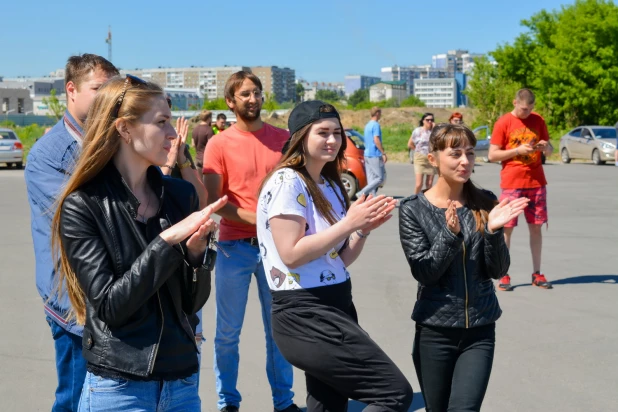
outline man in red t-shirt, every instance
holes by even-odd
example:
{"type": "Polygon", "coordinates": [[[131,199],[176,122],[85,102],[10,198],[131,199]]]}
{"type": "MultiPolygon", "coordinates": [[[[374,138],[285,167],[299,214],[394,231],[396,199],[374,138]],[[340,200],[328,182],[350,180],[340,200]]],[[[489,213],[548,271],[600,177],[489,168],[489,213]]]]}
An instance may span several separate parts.
{"type": "MultiPolygon", "coordinates": [[[[546,193],[546,181],[541,159],[541,152],[548,156],[552,153],[552,147],[549,143],[549,136],[544,119],[539,114],[532,112],[536,98],[530,89],[520,89],[515,96],[513,111],[504,115],[496,122],[491,138],[489,153],[489,159],[493,162],[502,161],[500,202],[507,197],[511,200],[526,196],[530,201],[525,211],[525,217],[529,227],[531,252],[533,265],[532,285],[551,290],[552,286],[541,272],[542,232],[542,225],[548,221],[546,193]]],[[[510,249],[510,241],[513,230],[517,223],[517,217],[504,226],[506,244],[510,249]]],[[[498,289],[506,291],[512,291],[510,276],[506,275],[499,281],[498,289]]]]}
{"type": "Polygon", "coordinates": [[[252,275],[256,278],[266,338],[266,371],[271,388],[275,412],[301,412],[293,402],[293,369],[279,351],[272,337],[271,320],[271,295],[261,259],[260,248],[256,230],[256,216],[258,191],[262,181],[282,157],[281,149],[289,137],[289,132],[262,122],[260,115],[263,100],[262,85],[258,77],[251,73],[242,71],[231,75],[225,86],[225,98],[227,104],[237,117],[237,123],[212,137],[206,146],[204,157],[204,181],[210,203],[224,195],[228,195],[228,203],[217,212],[222,218],[220,225],[219,249],[215,269],[216,307],[216,329],[214,343],[214,369],[216,377],[216,387],[219,397],[217,408],[224,412],[237,412],[240,406],[241,396],[237,389],[239,362],[239,343],[252,275]]]}

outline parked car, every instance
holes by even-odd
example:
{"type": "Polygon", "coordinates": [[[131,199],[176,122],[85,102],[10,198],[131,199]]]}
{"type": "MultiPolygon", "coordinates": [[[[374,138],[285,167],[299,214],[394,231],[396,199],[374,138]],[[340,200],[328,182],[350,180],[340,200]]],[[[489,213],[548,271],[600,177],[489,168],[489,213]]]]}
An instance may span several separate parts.
{"type": "Polygon", "coordinates": [[[352,129],[346,129],[345,132],[348,140],[345,155],[347,166],[347,170],[343,172],[341,178],[349,197],[352,199],[356,193],[367,185],[367,180],[364,163],[364,152],[365,148],[364,143],[364,137],[359,133],[352,129]]]}
{"type": "MultiPolygon", "coordinates": [[[[488,153],[490,145],[491,135],[490,131],[489,126],[485,125],[484,126],[480,126],[474,129],[473,132],[477,138],[477,143],[475,147],[475,152],[477,156],[482,158],[483,162],[489,163],[488,153]]],[[[541,161],[544,165],[546,161],[546,157],[544,153],[541,153],[541,161]]]]}
{"type": "Polygon", "coordinates": [[[14,131],[10,129],[0,128],[0,163],[5,163],[7,167],[15,166],[19,169],[23,169],[24,158],[23,145],[14,131]]]}
{"type": "Polygon", "coordinates": [[[614,155],[616,148],[616,141],[617,137],[616,128],[612,126],[595,126],[581,126],[573,129],[560,138],[560,152],[562,163],[569,163],[573,159],[581,159],[592,160],[594,164],[601,165],[608,161],[614,161],[614,155]]]}

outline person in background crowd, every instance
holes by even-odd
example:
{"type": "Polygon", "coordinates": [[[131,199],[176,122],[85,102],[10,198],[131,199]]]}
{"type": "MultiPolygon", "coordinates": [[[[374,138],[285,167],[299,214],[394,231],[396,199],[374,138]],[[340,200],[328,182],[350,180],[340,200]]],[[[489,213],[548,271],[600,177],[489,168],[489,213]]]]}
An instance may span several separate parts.
{"type": "Polygon", "coordinates": [[[216,120],[216,124],[212,128],[214,134],[218,134],[226,129],[226,123],[227,119],[225,114],[220,112],[217,116],[216,120]]]}
{"type": "Polygon", "coordinates": [[[199,114],[199,123],[194,128],[192,132],[192,142],[196,152],[196,164],[198,169],[200,180],[202,180],[202,174],[204,150],[209,140],[214,136],[213,127],[211,126],[212,120],[212,112],[205,110],[199,114]]]}
{"type": "Polygon", "coordinates": [[[69,319],[68,315],[71,309],[71,304],[63,288],[59,296],[56,292],[57,278],[54,266],[56,259],[50,251],[51,233],[51,220],[56,208],[57,197],[66,181],[70,177],[81,150],[83,129],[89,109],[99,88],[112,77],[118,75],[116,67],[103,57],[93,54],[73,55],[68,59],[65,70],[65,87],[67,98],[67,109],[60,121],[35,143],[28,155],[25,173],[25,178],[31,215],[31,227],[36,263],[36,285],[43,302],[47,322],[50,326],[55,348],[55,359],[58,382],[52,411],[77,411],[79,399],[86,372],[86,362],[82,355],[82,326],[69,319]]]}
{"type": "Polygon", "coordinates": [[[425,180],[425,189],[432,188],[434,176],[436,172],[434,168],[429,162],[427,156],[429,152],[429,138],[433,129],[435,119],[433,113],[425,113],[420,120],[419,125],[413,132],[408,142],[408,148],[414,151],[415,186],[414,193],[417,194],[423,189],[423,180],[425,180]]]}
{"type": "Polygon", "coordinates": [[[281,354],[273,340],[271,322],[271,297],[263,267],[260,260],[260,249],[256,231],[257,191],[263,179],[275,166],[281,157],[281,150],[289,135],[286,131],[262,122],[260,115],[263,100],[262,85],[258,77],[251,73],[240,71],[230,77],[225,86],[225,102],[235,114],[238,122],[212,138],[206,147],[204,159],[204,180],[209,199],[215,199],[224,194],[229,197],[229,203],[217,213],[222,217],[219,241],[219,252],[216,262],[216,327],[214,345],[214,368],[219,399],[217,407],[222,412],[238,412],[242,398],[237,388],[239,368],[239,343],[252,275],[256,277],[266,340],[266,370],[271,389],[274,408],[277,412],[301,412],[293,402],[293,368],[281,354]]]}
{"type": "MultiPolygon", "coordinates": [[[[513,102],[514,107],[513,111],[504,115],[496,122],[491,138],[488,156],[491,162],[502,162],[501,181],[500,185],[502,192],[500,199],[528,198],[530,201],[525,211],[525,217],[528,224],[532,259],[532,271],[531,284],[544,289],[551,289],[552,285],[541,271],[542,241],[542,225],[548,222],[546,179],[542,164],[541,154],[551,155],[553,149],[549,141],[549,135],[544,119],[538,114],[533,112],[535,97],[532,91],[526,88],[518,90],[513,102]]],[[[504,233],[507,245],[510,249],[512,232],[518,221],[517,217],[505,225],[504,233]]],[[[513,291],[509,274],[500,279],[498,289],[504,291],[513,291]]]]}
{"type": "Polygon", "coordinates": [[[453,112],[455,113],[452,113],[449,119],[449,123],[452,124],[463,124],[463,116],[462,114],[458,112],[453,112]]]}
{"type": "Polygon", "coordinates": [[[382,132],[379,122],[382,113],[380,108],[374,107],[370,110],[371,119],[365,126],[364,134],[365,152],[364,151],[365,166],[367,174],[368,184],[360,191],[355,195],[358,198],[363,195],[372,194],[376,196],[378,188],[383,184],[386,174],[385,165],[387,161],[387,157],[382,144],[382,132]]]}
{"type": "Polygon", "coordinates": [[[413,276],[419,282],[416,302],[412,315],[416,328],[413,350],[413,360],[427,410],[436,412],[459,411],[479,411],[487,388],[492,367],[495,347],[495,323],[501,312],[491,279],[498,279],[507,273],[510,263],[510,258],[503,234],[503,226],[523,212],[528,202],[527,198],[505,199],[498,204],[493,194],[476,187],[470,179],[475,159],[476,138],[468,128],[460,125],[445,124],[436,127],[431,135],[429,161],[439,171],[436,185],[428,190],[403,200],[400,206],[399,232],[402,246],[413,276]]]}
{"type": "Polygon", "coordinates": [[[128,75],[110,80],[100,89],[90,109],[83,144],[83,151],[72,175],[58,200],[58,207],[52,222],[52,250],[59,253],[59,284],[66,284],[75,320],[84,326],[82,346],[88,369],[79,405],[79,411],[201,411],[197,382],[198,350],[195,340],[196,313],[209,298],[212,267],[205,264],[209,233],[217,227],[210,215],[226,203],[225,197],[200,210],[198,196],[192,185],[179,179],[164,177],[158,167],[165,165],[172,143],[178,137],[171,123],[171,113],[161,87],[128,75]]]}

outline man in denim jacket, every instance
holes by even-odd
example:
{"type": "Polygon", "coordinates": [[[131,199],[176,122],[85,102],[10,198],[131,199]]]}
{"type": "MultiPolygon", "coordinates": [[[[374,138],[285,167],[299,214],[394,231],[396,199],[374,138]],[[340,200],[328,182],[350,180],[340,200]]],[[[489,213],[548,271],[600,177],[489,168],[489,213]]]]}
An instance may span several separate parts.
{"type": "Polygon", "coordinates": [[[58,385],[52,411],[77,411],[80,395],[86,372],[86,362],[81,355],[82,343],[82,327],[69,318],[70,302],[65,292],[60,299],[57,292],[56,274],[54,266],[56,261],[51,252],[51,221],[55,212],[56,199],[72,172],[81,150],[83,128],[88,111],[99,87],[110,78],[120,73],[108,60],[94,54],[84,54],[68,58],[65,73],[65,86],[67,98],[67,110],[62,119],[33,146],[27,158],[25,177],[31,214],[31,227],[36,263],[36,285],[43,302],[45,311],[55,344],[56,362],[58,385]]]}

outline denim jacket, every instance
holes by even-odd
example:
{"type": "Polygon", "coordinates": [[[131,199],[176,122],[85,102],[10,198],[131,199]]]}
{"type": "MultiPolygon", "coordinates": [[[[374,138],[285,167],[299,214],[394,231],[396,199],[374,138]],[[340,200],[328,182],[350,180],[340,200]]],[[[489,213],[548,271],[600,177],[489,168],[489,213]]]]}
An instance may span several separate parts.
{"type": "Polygon", "coordinates": [[[72,321],[67,321],[67,315],[70,308],[70,302],[65,292],[59,300],[56,290],[55,272],[54,265],[56,259],[52,258],[51,245],[51,224],[56,208],[56,201],[64,185],[68,180],[73,170],[81,150],[81,141],[82,129],[67,110],[64,116],[52,129],[36,142],[28,154],[25,175],[29,204],[31,212],[31,227],[36,263],[36,286],[43,300],[45,313],[68,332],[81,336],[83,332],[83,328],[72,321]]]}

